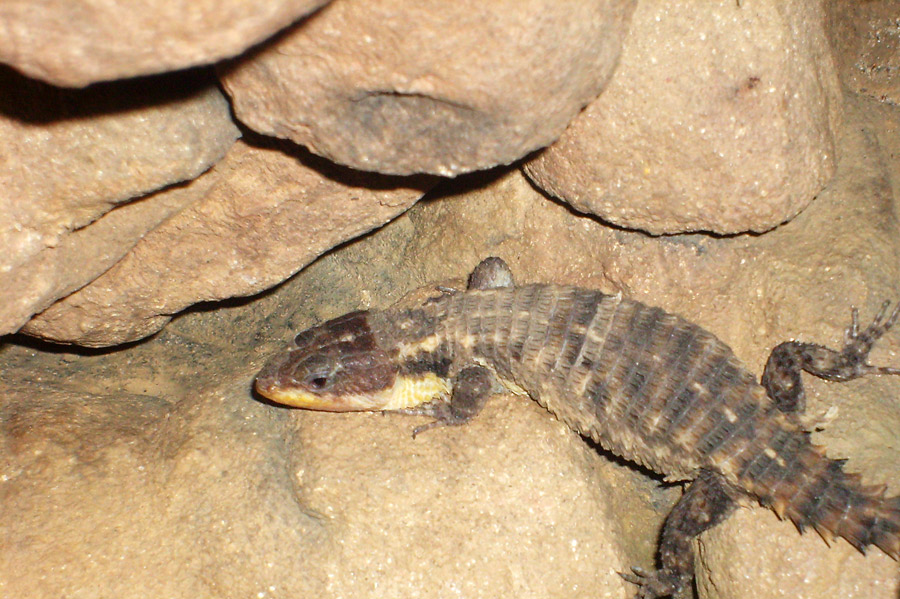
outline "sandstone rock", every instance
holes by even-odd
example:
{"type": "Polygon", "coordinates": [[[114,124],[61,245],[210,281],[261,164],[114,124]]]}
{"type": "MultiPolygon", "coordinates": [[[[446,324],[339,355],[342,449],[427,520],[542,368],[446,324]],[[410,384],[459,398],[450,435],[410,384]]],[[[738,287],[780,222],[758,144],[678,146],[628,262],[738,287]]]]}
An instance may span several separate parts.
{"type": "MultiPolygon", "coordinates": [[[[839,171],[817,201],[795,218],[765,235],[656,237],[606,225],[543,197],[514,169],[458,178],[374,233],[329,252],[286,283],[254,299],[181,314],[154,338],[115,352],[44,351],[10,338],[0,348],[0,595],[15,597],[351,597],[568,597],[628,596],[632,591],[614,573],[631,564],[649,567],[660,524],[678,490],[606,459],[530,401],[498,396],[469,426],[433,430],[412,441],[408,431],[422,419],[371,414],[322,414],[285,410],[250,398],[251,376],[300,328],[355,308],[386,306],[413,288],[464,275],[485,255],[500,255],[510,262],[519,280],[576,283],[626,294],[689,317],[727,341],[752,371],[760,373],[770,347],[788,337],[839,345],[853,303],[867,319],[884,298],[900,295],[900,227],[896,190],[900,189],[900,112],[887,103],[852,96],[847,107],[848,124],[838,143],[839,171]]],[[[172,249],[133,253],[122,262],[130,289],[153,288],[224,289],[223,279],[251,287],[262,279],[279,279],[345,232],[349,217],[321,199],[350,194],[399,213],[412,199],[411,182],[354,175],[257,140],[239,144],[215,170],[182,188],[200,198],[156,230],[180,223],[154,244],[172,249]],[[320,230],[335,221],[340,231],[320,230]],[[188,248],[213,249],[200,256],[188,248]]],[[[839,539],[830,547],[760,508],[742,510],[698,541],[698,589],[708,599],[831,596],[897,597],[897,565],[874,549],[863,559],[839,539]]],[[[838,407],[838,417],[813,438],[871,482],[885,482],[898,493],[899,377],[870,377],[845,385],[806,379],[810,416],[838,407]]],[[[111,284],[106,306],[86,322],[116,321],[115,308],[154,318],[150,299],[111,284]]],[[[894,330],[877,348],[872,363],[900,364],[900,340],[894,330]]],[[[359,216],[353,227],[376,226],[359,216]]]]}
{"type": "Polygon", "coordinates": [[[843,541],[837,541],[829,549],[814,531],[800,536],[792,525],[778,520],[776,514],[762,508],[740,509],[721,525],[705,535],[698,552],[702,575],[698,581],[700,596],[718,599],[743,599],[747,597],[778,598],[789,596],[795,599],[820,599],[824,597],[840,597],[844,599],[895,599],[900,589],[896,562],[876,549],[864,556],[843,541]],[[823,550],[828,557],[822,559],[823,550]]]}
{"type": "Polygon", "coordinates": [[[898,22],[900,3],[896,0],[880,0],[860,3],[833,1],[826,3],[829,14],[829,36],[842,81],[852,91],[895,104],[900,104],[900,28],[898,22]]]}
{"type": "Polygon", "coordinates": [[[209,77],[198,73],[100,85],[87,90],[61,90],[26,78],[0,67],[0,86],[7,91],[0,97],[0,317],[0,335],[17,330],[27,319],[60,297],[84,285],[111,266],[147,231],[180,207],[186,201],[176,193],[168,199],[145,201],[100,218],[114,207],[153,190],[195,177],[221,158],[240,133],[230,119],[227,103],[209,77]]]}
{"type": "Polygon", "coordinates": [[[617,225],[657,234],[696,231],[731,233],[768,230],[790,219],[808,205],[834,172],[834,134],[838,123],[840,98],[837,80],[825,38],[821,2],[808,2],[700,3],[678,0],[645,0],[636,8],[618,69],[603,94],[575,119],[561,139],[526,165],[525,170],[537,185],[581,211],[594,214],[617,225]]]}
{"type": "MultiPolygon", "coordinates": [[[[587,450],[577,435],[522,398],[495,397],[481,418],[467,426],[430,431],[413,441],[408,434],[422,419],[371,414],[315,414],[251,402],[248,389],[252,374],[300,328],[359,306],[385,306],[413,287],[464,274],[484,255],[499,254],[511,263],[521,281],[554,280],[617,290],[683,314],[719,334],[756,373],[774,343],[792,337],[839,344],[852,302],[868,316],[886,295],[897,296],[899,226],[887,176],[870,128],[871,109],[851,109],[836,186],[794,221],[765,235],[716,238],[699,235],[657,238],[605,226],[540,196],[517,171],[462,178],[376,232],[329,253],[276,290],[244,304],[183,314],[153,339],[122,351],[87,357],[7,345],[0,350],[1,529],[10,551],[0,551],[0,579],[11,596],[54,597],[64,595],[243,597],[258,593],[291,596],[467,596],[471,597],[628,596],[613,571],[631,564],[647,566],[673,490],[587,450]]],[[[702,537],[699,585],[712,598],[721,579],[740,580],[744,597],[802,596],[817,580],[832,581],[834,572],[877,594],[896,584],[896,565],[877,553],[856,560],[846,546],[829,548],[814,534],[801,535],[763,509],[738,511],[734,520],[702,537]],[[757,563],[745,552],[759,547],[757,563]],[[786,580],[777,590],[767,580],[786,580]]],[[[806,380],[812,415],[838,404],[840,414],[817,439],[872,481],[900,481],[896,451],[898,381],[884,376],[842,385],[806,380]]],[[[896,364],[898,339],[891,334],[871,361],[896,364]]]]}
{"type": "Polygon", "coordinates": [[[252,3],[240,0],[177,2],[162,0],[143,0],[127,2],[69,2],[65,0],[43,0],[39,6],[29,0],[6,0],[0,6],[0,60],[31,76],[64,86],[84,86],[94,82],[156,73],[209,63],[237,54],[326,3],[328,0],[282,0],[252,3]]]}
{"type": "Polygon", "coordinates": [[[335,524],[325,542],[338,550],[317,552],[317,570],[333,596],[400,597],[523,597],[624,596],[627,584],[616,574],[629,566],[621,542],[620,525],[607,506],[619,476],[578,438],[534,404],[517,405],[520,399],[508,396],[495,398],[484,416],[468,430],[443,430],[412,439],[409,431],[418,422],[401,416],[386,419],[377,414],[358,414],[335,421],[332,414],[299,414],[295,436],[295,455],[303,461],[296,478],[307,507],[335,524]],[[367,580],[345,575],[350,572],[367,572],[367,580]]]}
{"type": "Polygon", "coordinates": [[[195,197],[191,206],[146,235],[132,251],[101,277],[37,315],[23,329],[24,333],[46,339],[89,346],[106,346],[137,340],[158,331],[177,312],[194,303],[257,293],[285,279],[328,249],[388,221],[414,203],[431,184],[428,178],[407,179],[362,175],[301,154],[291,154],[287,144],[253,147],[239,142],[219,165],[186,188],[195,197]]]}
{"type": "Polygon", "coordinates": [[[44,599],[59,597],[162,597],[233,598],[257,596],[303,596],[292,592],[310,574],[297,566],[297,541],[314,538],[324,524],[299,508],[292,495],[283,454],[273,451],[273,435],[283,432],[278,413],[246,399],[244,386],[193,395],[178,404],[171,398],[124,394],[103,395],[36,384],[11,387],[6,378],[0,385],[0,446],[2,450],[0,490],[4,508],[0,514],[2,595],[44,599]]]}
{"type": "Polygon", "coordinates": [[[150,230],[195,200],[195,194],[176,188],[167,193],[153,195],[143,200],[126,204],[104,215],[90,225],[61,236],[58,242],[37,252],[24,262],[0,274],[0,303],[4,327],[0,333],[14,333],[36,313],[41,311],[58,299],[71,293],[101,275],[113,264],[120,259],[150,230]]]}
{"type": "Polygon", "coordinates": [[[602,89],[618,57],[621,39],[634,2],[626,0],[596,0],[571,4],[534,0],[506,3],[383,0],[377,1],[337,0],[262,49],[221,70],[223,84],[232,97],[238,119],[259,132],[292,140],[329,159],[356,168],[394,174],[429,173],[448,175],[509,163],[557,138],[571,118],[602,89]]]}

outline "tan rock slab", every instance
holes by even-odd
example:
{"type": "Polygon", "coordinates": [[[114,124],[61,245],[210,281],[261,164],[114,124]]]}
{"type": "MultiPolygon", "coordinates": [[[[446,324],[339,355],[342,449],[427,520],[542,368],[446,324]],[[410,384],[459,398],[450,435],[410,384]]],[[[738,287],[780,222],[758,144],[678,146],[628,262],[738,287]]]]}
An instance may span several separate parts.
{"type": "Polygon", "coordinates": [[[522,399],[504,396],[493,398],[482,419],[465,429],[444,429],[412,439],[410,432],[421,419],[373,414],[342,415],[298,413],[294,445],[298,462],[295,472],[298,489],[308,509],[332,525],[327,541],[313,550],[314,580],[327,581],[320,590],[330,596],[470,598],[489,598],[512,595],[530,598],[623,597],[627,586],[617,573],[627,568],[624,550],[617,542],[619,525],[606,508],[618,475],[563,425],[553,420],[536,404],[515,405],[522,399]]]}
{"type": "Polygon", "coordinates": [[[111,266],[145,233],[183,204],[183,200],[149,200],[95,223],[112,209],[156,189],[196,177],[222,157],[240,133],[231,121],[227,103],[208,75],[197,73],[99,85],[87,90],[61,90],[23,77],[6,68],[0,68],[0,88],[7,90],[0,98],[0,315],[0,335],[17,330],[27,319],[60,297],[86,284],[111,266]]]}
{"type": "MultiPolygon", "coordinates": [[[[678,491],[596,454],[536,405],[520,398],[494,397],[479,419],[467,426],[430,431],[413,441],[408,431],[422,419],[374,414],[320,414],[292,411],[250,399],[251,376],[302,327],[355,308],[388,305],[413,288],[465,275],[485,255],[499,255],[511,263],[520,281],[571,282],[624,293],[689,317],[727,341],[751,370],[759,373],[771,347],[788,337],[839,345],[852,303],[868,318],[884,298],[900,296],[900,223],[893,189],[900,161],[880,158],[899,142],[885,133],[884,105],[870,100],[848,104],[848,125],[840,141],[839,170],[830,188],[796,219],[764,235],[723,237],[688,235],[657,238],[608,226],[545,198],[516,170],[460,178],[375,232],[326,254],[279,288],[244,304],[183,314],[149,341],[117,352],[82,355],[6,344],[0,350],[0,538],[14,538],[10,552],[0,551],[0,592],[16,596],[226,597],[269,596],[443,596],[538,597],[629,597],[634,588],[601,586],[620,565],[648,565],[660,524],[678,491]]],[[[801,597],[836,577],[878,594],[898,583],[896,565],[874,549],[863,559],[838,541],[830,549],[814,534],[800,535],[764,509],[744,509],[699,541],[700,590],[708,597],[801,597]]],[[[900,378],[883,376],[841,385],[806,379],[810,415],[838,406],[838,415],[815,439],[867,479],[897,487],[900,378]]],[[[875,364],[898,364],[900,339],[892,332],[871,356],[875,364]]]]}
{"type": "Polygon", "coordinates": [[[95,82],[163,72],[212,62],[237,54],[326,3],[328,0],[273,0],[265,2],[246,2],[242,0],[171,2],[164,0],[134,0],[127,2],[73,2],[65,0],[6,0],[0,4],[0,60],[33,77],[64,86],[84,86],[95,82]]]}
{"type": "Polygon", "coordinates": [[[583,212],[594,214],[613,224],[657,234],[702,231],[728,234],[765,231],[796,216],[826,184],[834,172],[834,137],[839,118],[840,91],[825,35],[822,2],[787,1],[697,3],[685,0],[642,0],[635,11],[619,65],[605,92],[577,117],[559,140],[524,167],[535,184],[583,212]]]}
{"type": "Polygon", "coordinates": [[[895,599],[900,591],[900,579],[895,561],[875,548],[865,557],[844,541],[836,541],[830,549],[814,531],[800,536],[791,522],[781,521],[771,511],[757,508],[739,510],[721,526],[709,531],[699,545],[698,555],[702,566],[698,584],[701,596],[719,599],[743,599],[747,597],[785,597],[787,592],[794,599],[820,599],[824,597],[840,597],[844,599],[895,599]],[[747,542],[747,537],[760,540],[747,542]],[[714,551],[707,545],[715,545],[714,551]]]}
{"type": "Polygon", "coordinates": [[[897,19],[900,14],[900,3],[896,0],[880,0],[864,2],[848,2],[832,1],[827,3],[829,30],[829,36],[842,81],[850,90],[896,105],[900,104],[900,30],[897,19]]]}
{"type": "Polygon", "coordinates": [[[102,274],[126,254],[146,233],[194,201],[195,195],[182,189],[173,189],[170,193],[152,195],[144,200],[128,203],[107,213],[89,225],[63,235],[53,246],[42,249],[17,266],[0,273],[0,313],[3,319],[3,327],[0,333],[14,333],[36,313],[45,309],[55,301],[75,291],[102,274]]]}
{"type": "Polygon", "coordinates": [[[239,120],[259,132],[293,140],[320,155],[355,168],[393,174],[432,173],[446,176],[508,163],[555,140],[572,117],[602,89],[619,55],[620,43],[634,3],[628,0],[481,2],[457,2],[397,0],[336,0],[279,38],[220,71],[239,120]]]}
{"type": "Polygon", "coordinates": [[[63,299],[32,319],[22,332],[50,340],[88,346],[107,346],[136,340],[157,332],[174,314],[195,303],[257,293],[289,277],[329,248],[383,224],[416,202],[432,183],[428,178],[390,178],[353,172],[300,153],[292,154],[288,144],[252,146],[238,142],[220,164],[185,189],[195,191],[193,204],[146,235],[120,262],[89,285],[63,299]]]}
{"type": "MultiPolygon", "coordinates": [[[[0,596],[42,599],[105,597],[139,598],[156,597],[238,598],[256,596],[303,596],[294,592],[308,576],[296,551],[300,539],[314,539],[324,524],[301,510],[285,480],[285,457],[273,451],[273,437],[280,432],[277,413],[246,399],[244,387],[200,393],[197,389],[189,400],[118,393],[103,395],[39,384],[12,387],[0,382],[0,499],[4,504],[0,517],[0,596]]],[[[64,372],[82,370],[71,362],[59,365],[64,372]]],[[[120,360],[120,369],[129,370],[127,361],[120,360]]]]}

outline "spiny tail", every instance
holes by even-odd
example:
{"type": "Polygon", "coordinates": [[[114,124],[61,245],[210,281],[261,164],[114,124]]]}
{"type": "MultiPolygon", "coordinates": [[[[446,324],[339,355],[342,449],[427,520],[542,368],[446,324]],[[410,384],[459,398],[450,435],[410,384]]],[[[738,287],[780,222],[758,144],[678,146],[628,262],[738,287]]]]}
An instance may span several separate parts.
{"type": "Polygon", "coordinates": [[[825,467],[813,473],[787,497],[783,495],[775,500],[785,501],[783,511],[794,523],[801,532],[808,526],[812,526],[826,541],[835,536],[842,537],[864,554],[868,546],[875,545],[895,559],[900,559],[900,497],[885,498],[884,487],[863,486],[858,475],[845,473],[842,469],[843,462],[820,457],[825,467]]]}
{"type": "Polygon", "coordinates": [[[811,444],[806,434],[790,430],[776,430],[756,457],[745,461],[740,475],[741,483],[781,517],[788,516],[802,533],[808,527],[813,527],[827,542],[836,536],[842,537],[864,554],[869,545],[875,545],[894,559],[900,559],[900,497],[884,497],[884,486],[866,486],[862,484],[859,475],[843,472],[844,460],[832,460],[826,457],[822,448],[811,444]]]}

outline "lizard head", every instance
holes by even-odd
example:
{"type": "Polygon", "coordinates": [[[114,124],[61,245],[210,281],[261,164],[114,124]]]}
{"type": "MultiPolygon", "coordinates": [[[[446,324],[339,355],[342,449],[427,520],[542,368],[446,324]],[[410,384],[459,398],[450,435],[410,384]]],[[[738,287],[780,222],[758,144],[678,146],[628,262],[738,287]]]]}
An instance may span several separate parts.
{"type": "Polygon", "coordinates": [[[287,350],[275,356],[258,375],[254,386],[262,396],[282,404],[309,409],[331,411],[362,411],[382,409],[392,395],[397,377],[397,367],[378,345],[369,325],[367,312],[360,311],[350,313],[301,332],[296,336],[287,350]]]}

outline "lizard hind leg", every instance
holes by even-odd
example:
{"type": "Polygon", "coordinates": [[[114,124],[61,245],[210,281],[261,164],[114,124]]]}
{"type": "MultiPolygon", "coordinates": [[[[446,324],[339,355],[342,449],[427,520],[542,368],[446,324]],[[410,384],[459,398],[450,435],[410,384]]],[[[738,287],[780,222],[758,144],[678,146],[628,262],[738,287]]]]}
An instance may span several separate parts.
{"type": "Polygon", "coordinates": [[[659,552],[660,569],[653,572],[647,572],[639,568],[632,568],[633,573],[619,573],[624,579],[640,586],[636,599],[653,599],[670,596],[678,599],[691,596],[691,582],[694,572],[694,562],[692,540],[701,533],[721,522],[732,512],[736,504],[728,485],[722,475],[712,470],[702,469],[667,517],[662,531],[659,552]]]}
{"type": "Polygon", "coordinates": [[[826,380],[844,382],[870,374],[900,374],[900,368],[874,366],[868,363],[868,355],[874,345],[895,323],[900,315],[900,302],[885,320],[890,302],[886,301],[882,305],[872,323],[863,330],[859,330],[858,311],[853,307],[851,324],[846,330],[844,347],[838,351],[816,344],[791,341],[780,344],[773,349],[766,364],[761,382],[778,409],[785,413],[802,412],[805,408],[805,395],[801,378],[801,370],[826,380]]]}

